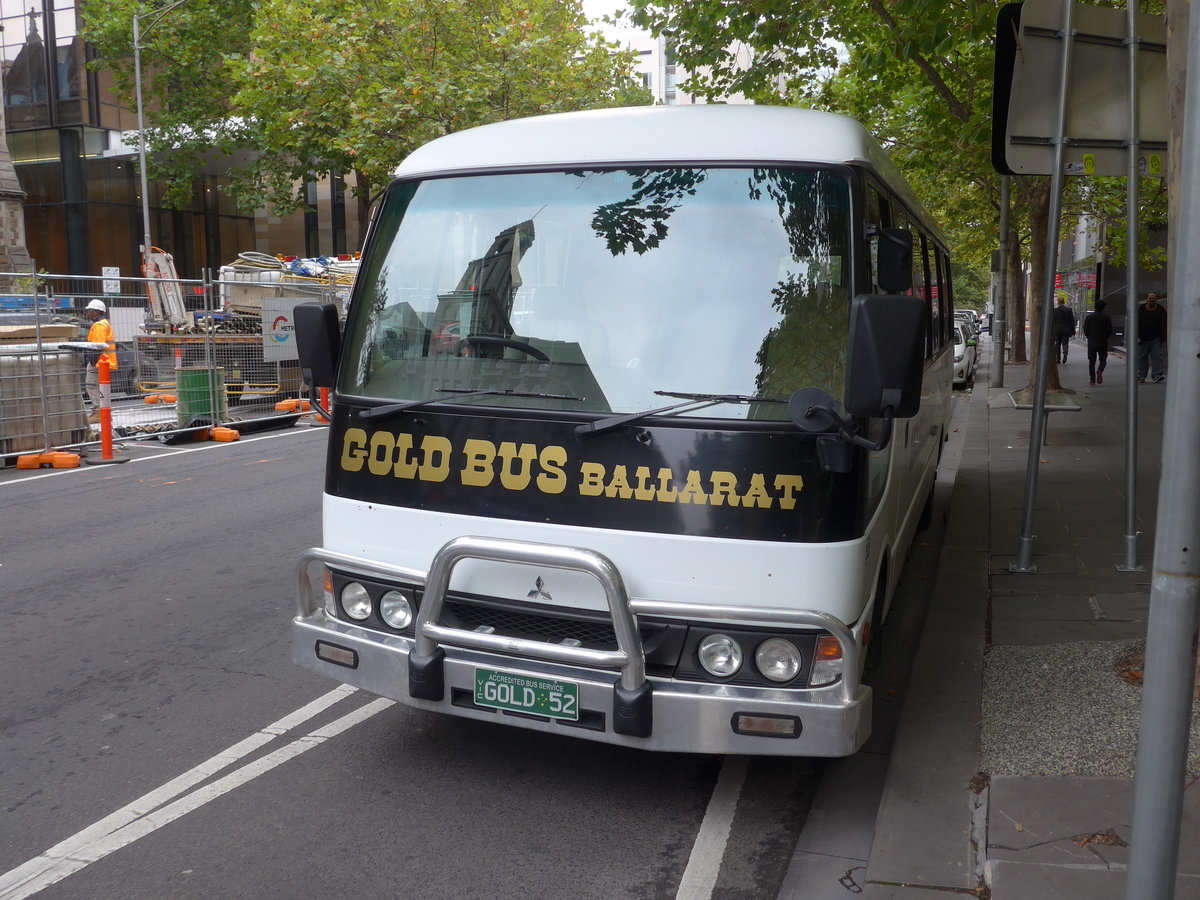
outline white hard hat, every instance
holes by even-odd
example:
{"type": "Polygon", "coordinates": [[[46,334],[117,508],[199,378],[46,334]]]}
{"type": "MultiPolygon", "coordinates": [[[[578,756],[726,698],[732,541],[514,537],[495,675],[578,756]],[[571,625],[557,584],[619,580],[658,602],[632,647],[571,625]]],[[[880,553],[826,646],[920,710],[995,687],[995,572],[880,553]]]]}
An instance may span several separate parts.
{"type": "Polygon", "coordinates": [[[98,299],[92,299],[86,306],[86,310],[95,310],[101,312],[106,312],[106,306],[104,302],[98,299]]]}

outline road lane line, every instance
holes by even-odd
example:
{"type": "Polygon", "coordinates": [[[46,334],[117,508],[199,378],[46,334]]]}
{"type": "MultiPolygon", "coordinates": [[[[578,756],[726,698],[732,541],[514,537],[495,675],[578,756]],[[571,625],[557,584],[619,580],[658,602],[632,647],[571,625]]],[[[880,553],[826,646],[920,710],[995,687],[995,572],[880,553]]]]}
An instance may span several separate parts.
{"type": "MultiPolygon", "coordinates": [[[[80,467],[68,469],[55,469],[26,476],[14,478],[0,483],[0,489],[12,485],[23,484],[33,480],[92,471],[105,471],[81,464],[80,467]]],[[[199,446],[168,450],[152,455],[128,458],[130,463],[140,463],[167,458],[172,456],[209,450],[221,449],[214,444],[201,442],[199,446]]],[[[290,431],[243,438],[238,441],[238,445],[245,445],[259,441],[290,437],[306,433],[329,434],[318,429],[304,429],[297,431],[290,431]]]]}
{"type": "MultiPolygon", "coordinates": [[[[58,844],[37,857],[0,876],[0,900],[29,896],[32,892],[15,892],[22,889],[41,873],[78,854],[86,848],[135,823],[213,775],[275,739],[309,720],[357,690],[351,685],[341,685],[327,693],[223,751],[58,844]]],[[[35,889],[39,890],[76,870],[72,869],[35,889]]],[[[325,729],[320,729],[307,736],[325,738],[325,729]]]]}
{"type": "Polygon", "coordinates": [[[747,758],[743,756],[725,756],[721,770],[676,895],[676,900],[708,900],[713,893],[730,834],[737,805],[746,776],[747,758]]]}

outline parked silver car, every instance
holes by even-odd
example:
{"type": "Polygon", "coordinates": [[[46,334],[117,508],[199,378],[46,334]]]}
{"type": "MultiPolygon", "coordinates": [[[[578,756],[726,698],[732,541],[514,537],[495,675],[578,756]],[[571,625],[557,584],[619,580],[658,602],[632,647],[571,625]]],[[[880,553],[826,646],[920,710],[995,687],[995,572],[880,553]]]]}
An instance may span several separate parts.
{"type": "Polygon", "coordinates": [[[961,322],[956,325],[954,332],[954,368],[953,383],[955,387],[972,385],[978,364],[978,352],[976,335],[972,332],[969,326],[961,322]]]}
{"type": "Polygon", "coordinates": [[[967,325],[973,336],[978,337],[982,329],[982,324],[977,314],[974,310],[966,309],[955,309],[954,314],[956,322],[967,325]]]}

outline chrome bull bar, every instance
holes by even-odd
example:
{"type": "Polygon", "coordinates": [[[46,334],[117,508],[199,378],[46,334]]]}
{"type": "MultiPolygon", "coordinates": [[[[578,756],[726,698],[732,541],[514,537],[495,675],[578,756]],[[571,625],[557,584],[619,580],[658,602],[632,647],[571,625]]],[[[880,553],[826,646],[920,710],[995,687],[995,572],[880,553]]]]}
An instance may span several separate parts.
{"type": "Polygon", "coordinates": [[[319,563],[350,572],[399,580],[425,588],[416,621],[413,649],[408,655],[408,693],[414,699],[443,702],[446,688],[444,670],[447,646],[619,672],[620,676],[613,688],[613,731],[633,737],[648,737],[653,729],[653,683],[646,678],[645,655],[637,622],[638,615],[695,621],[772,623],[785,627],[820,627],[836,638],[842,652],[843,666],[841,681],[829,688],[831,700],[849,707],[860,701],[859,648],[850,628],[834,616],[818,611],[630,599],[618,567],[604,555],[588,549],[477,536],[463,536],[446,543],[435,555],[427,576],[419,571],[317,548],[305,551],[298,564],[298,616],[303,619],[316,611],[315,595],[309,572],[310,564],[319,563]],[[604,590],[617,642],[617,650],[602,651],[448,627],[439,621],[446,602],[450,578],[455,565],[469,559],[531,565],[583,572],[595,578],[604,590]]]}

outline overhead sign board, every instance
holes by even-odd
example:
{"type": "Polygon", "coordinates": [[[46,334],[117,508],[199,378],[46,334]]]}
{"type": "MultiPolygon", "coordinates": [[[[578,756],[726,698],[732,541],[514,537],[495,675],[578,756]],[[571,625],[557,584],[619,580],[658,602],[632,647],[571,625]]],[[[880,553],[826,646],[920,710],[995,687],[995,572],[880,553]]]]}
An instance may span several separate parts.
{"type": "MultiPolygon", "coordinates": [[[[1066,6],[1065,0],[1027,0],[1002,7],[997,20],[992,158],[997,172],[1012,175],[1052,175],[1054,169],[1066,39],[1063,34],[1066,6]]],[[[1074,3],[1070,70],[1066,90],[1066,120],[1063,160],[1064,174],[1122,176],[1128,174],[1127,150],[1130,134],[1129,73],[1126,11],[1074,3]]],[[[1166,40],[1164,16],[1137,14],[1138,52],[1137,56],[1138,154],[1139,169],[1144,175],[1165,176],[1168,133],[1166,40]]]]}

